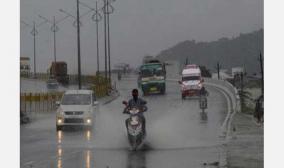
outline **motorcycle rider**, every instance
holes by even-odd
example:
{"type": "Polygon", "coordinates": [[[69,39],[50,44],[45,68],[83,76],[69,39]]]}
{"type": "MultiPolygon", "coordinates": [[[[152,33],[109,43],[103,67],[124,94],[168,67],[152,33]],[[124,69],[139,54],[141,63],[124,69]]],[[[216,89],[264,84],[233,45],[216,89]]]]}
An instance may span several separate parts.
{"type": "MultiPolygon", "coordinates": [[[[139,93],[138,95],[138,91],[137,89],[133,89],[132,92],[132,96],[133,98],[129,100],[126,107],[123,112],[124,113],[128,113],[128,109],[130,109],[134,107],[139,108],[140,112],[138,114],[142,121],[142,129],[144,133],[144,135],[146,135],[146,131],[145,126],[146,123],[145,118],[143,114],[143,112],[146,112],[147,111],[147,107],[145,106],[147,103],[146,101],[138,97],[139,93]]],[[[128,118],[125,122],[126,126],[127,127],[128,118]]]]}
{"type": "Polygon", "coordinates": [[[208,96],[209,94],[207,90],[206,90],[204,86],[200,89],[199,95],[200,93],[200,96],[208,96]]]}

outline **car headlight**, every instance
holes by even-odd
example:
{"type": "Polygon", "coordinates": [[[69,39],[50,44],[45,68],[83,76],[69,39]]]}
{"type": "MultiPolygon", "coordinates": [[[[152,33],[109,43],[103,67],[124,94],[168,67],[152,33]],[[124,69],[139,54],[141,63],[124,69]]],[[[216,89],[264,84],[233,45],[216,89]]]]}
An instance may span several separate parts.
{"type": "Polygon", "coordinates": [[[63,119],[62,118],[58,118],[57,121],[58,124],[62,124],[63,123],[63,119]]]}
{"type": "Polygon", "coordinates": [[[92,123],[91,119],[87,119],[86,122],[87,124],[91,124],[92,123]]]}

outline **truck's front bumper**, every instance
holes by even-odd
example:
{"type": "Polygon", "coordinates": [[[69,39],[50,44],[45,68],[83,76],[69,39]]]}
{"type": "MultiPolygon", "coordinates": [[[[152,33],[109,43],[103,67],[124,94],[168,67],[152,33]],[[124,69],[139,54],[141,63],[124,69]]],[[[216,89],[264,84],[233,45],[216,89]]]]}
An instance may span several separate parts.
{"type": "Polygon", "coordinates": [[[141,87],[143,91],[144,92],[148,92],[152,93],[164,91],[165,89],[165,82],[148,82],[146,83],[147,82],[143,83],[142,82],[141,87]]]}

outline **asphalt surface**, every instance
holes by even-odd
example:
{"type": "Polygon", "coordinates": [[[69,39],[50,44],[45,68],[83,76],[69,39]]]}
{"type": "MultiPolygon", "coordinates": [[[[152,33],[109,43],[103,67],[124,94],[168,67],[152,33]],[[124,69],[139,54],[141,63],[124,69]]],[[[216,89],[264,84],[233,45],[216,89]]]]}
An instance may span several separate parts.
{"type": "Polygon", "coordinates": [[[58,89],[54,90],[52,90],[48,89],[46,85],[46,81],[44,81],[33,79],[29,79],[21,78],[20,81],[20,92],[26,93],[29,92],[33,92],[31,93],[37,92],[35,93],[44,92],[60,91],[64,91],[68,89],[76,89],[79,88],[75,85],[73,85],[66,87],[59,85],[58,89]]]}
{"type": "Polygon", "coordinates": [[[226,115],[227,103],[225,98],[218,90],[213,87],[207,87],[209,92],[208,103],[208,108],[206,114],[202,114],[199,108],[198,99],[193,98],[185,100],[181,100],[179,89],[179,85],[175,82],[167,82],[167,90],[165,95],[154,95],[143,97],[148,103],[148,112],[145,113],[147,134],[145,145],[141,151],[131,151],[127,140],[126,132],[124,121],[128,116],[121,113],[124,106],[121,102],[130,98],[131,89],[138,87],[135,79],[124,79],[116,84],[121,96],[107,105],[99,105],[95,116],[95,125],[93,131],[88,131],[80,129],[69,129],[62,131],[56,132],[55,125],[55,113],[39,114],[37,120],[29,124],[21,126],[20,131],[20,155],[21,167],[25,168],[33,166],[39,168],[52,167],[63,168],[87,168],[91,167],[102,168],[159,168],[170,168],[177,167],[182,168],[195,167],[193,168],[216,167],[223,151],[222,142],[222,138],[220,138],[221,127],[226,115]]]}

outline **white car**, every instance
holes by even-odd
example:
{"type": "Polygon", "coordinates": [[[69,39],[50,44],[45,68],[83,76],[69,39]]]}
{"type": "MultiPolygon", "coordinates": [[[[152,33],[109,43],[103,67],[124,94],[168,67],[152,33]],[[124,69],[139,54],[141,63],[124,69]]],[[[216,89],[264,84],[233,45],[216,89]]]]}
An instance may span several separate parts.
{"type": "Polygon", "coordinates": [[[93,127],[94,117],[95,113],[94,112],[98,103],[95,96],[94,92],[91,90],[67,90],[62,97],[61,102],[56,103],[58,107],[56,117],[56,127],[57,131],[62,129],[63,127],[68,126],[84,126],[90,129],[93,127]]]}

